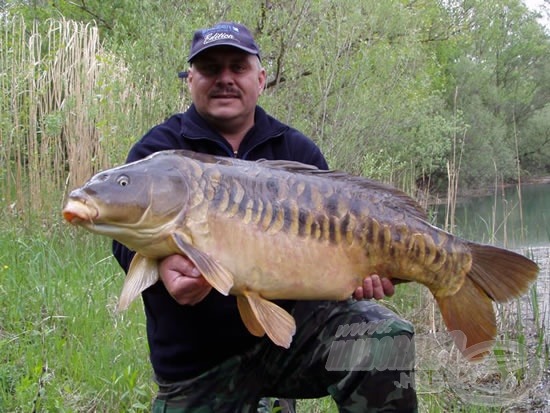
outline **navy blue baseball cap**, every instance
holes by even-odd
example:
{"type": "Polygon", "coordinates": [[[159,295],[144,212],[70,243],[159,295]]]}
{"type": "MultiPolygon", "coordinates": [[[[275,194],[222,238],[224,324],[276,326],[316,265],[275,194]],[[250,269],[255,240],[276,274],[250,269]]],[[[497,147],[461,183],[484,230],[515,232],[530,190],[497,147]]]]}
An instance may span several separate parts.
{"type": "Polygon", "coordinates": [[[190,52],[187,61],[190,62],[200,53],[212,47],[221,46],[229,46],[237,48],[254,55],[260,56],[260,51],[251,33],[244,25],[231,22],[222,22],[211,28],[201,29],[195,32],[192,40],[190,52]]]}

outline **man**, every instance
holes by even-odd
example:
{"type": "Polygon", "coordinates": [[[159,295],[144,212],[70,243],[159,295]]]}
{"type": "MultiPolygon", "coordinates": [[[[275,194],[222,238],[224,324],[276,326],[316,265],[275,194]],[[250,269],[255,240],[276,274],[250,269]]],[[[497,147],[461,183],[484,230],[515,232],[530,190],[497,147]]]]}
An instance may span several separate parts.
{"type": "MultiPolygon", "coordinates": [[[[257,412],[259,400],[267,396],[295,399],[331,395],[342,412],[362,412],[383,409],[410,411],[416,410],[416,396],[412,385],[402,385],[403,374],[412,375],[412,363],[398,369],[372,364],[375,351],[391,352],[392,348],[373,345],[354,360],[332,343],[350,336],[350,326],[355,326],[354,339],[361,339],[355,330],[361,330],[373,342],[382,337],[404,337],[411,343],[413,328],[390,311],[364,298],[381,298],[394,292],[392,283],[375,275],[367,278],[354,294],[355,299],[344,302],[277,302],[296,317],[297,332],[289,349],[279,348],[267,338],[258,338],[250,334],[243,325],[233,296],[226,297],[213,290],[186,256],[172,255],[159,262],[160,281],[143,292],[150,355],[159,391],[153,406],[153,412],[257,412]],[[368,359],[371,367],[357,368],[358,364],[368,359]]],[[[327,169],[327,164],[319,149],[304,135],[268,115],[256,103],[266,84],[266,73],[261,64],[259,49],[247,28],[237,23],[221,23],[212,28],[195,31],[188,60],[190,64],[187,81],[193,103],[185,113],[175,115],[152,129],[131,149],[127,161],[135,161],[159,150],[182,149],[252,160],[263,158],[298,161],[327,169]]],[[[134,254],[115,241],[112,251],[126,272],[134,254]]],[[[412,345],[404,351],[412,355],[412,345]]],[[[293,411],[293,403],[289,403],[288,411],[293,411]]]]}

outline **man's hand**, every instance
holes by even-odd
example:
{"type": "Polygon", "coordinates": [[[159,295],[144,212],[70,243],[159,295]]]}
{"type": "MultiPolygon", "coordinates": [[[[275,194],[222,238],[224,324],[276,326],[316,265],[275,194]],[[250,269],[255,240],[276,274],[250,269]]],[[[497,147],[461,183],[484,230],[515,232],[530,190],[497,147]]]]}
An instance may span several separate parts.
{"type": "Polygon", "coordinates": [[[159,269],[160,277],[170,295],[180,304],[185,305],[194,305],[200,302],[208,295],[212,288],[189,259],[180,255],[172,255],[167,257],[160,262],[159,269]]]}
{"type": "Polygon", "coordinates": [[[358,300],[366,299],[370,299],[374,298],[378,300],[388,296],[388,297],[393,295],[395,291],[394,285],[389,279],[385,278],[381,278],[375,274],[365,278],[362,286],[358,287],[354,292],[353,297],[358,300]]]}

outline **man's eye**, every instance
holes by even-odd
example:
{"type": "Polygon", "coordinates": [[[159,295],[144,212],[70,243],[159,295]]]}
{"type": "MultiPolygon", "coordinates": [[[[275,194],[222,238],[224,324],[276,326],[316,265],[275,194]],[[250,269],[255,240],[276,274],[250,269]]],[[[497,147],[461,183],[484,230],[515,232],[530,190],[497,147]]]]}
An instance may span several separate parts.
{"type": "Polygon", "coordinates": [[[199,67],[199,71],[206,75],[214,75],[218,73],[219,73],[220,69],[218,65],[212,64],[207,64],[199,67]]]}
{"type": "Polygon", "coordinates": [[[205,70],[209,73],[214,74],[219,72],[219,67],[216,65],[208,65],[205,70]]]}
{"type": "Polygon", "coordinates": [[[241,64],[237,64],[232,66],[232,71],[235,73],[242,73],[246,71],[246,66],[241,64]]]}

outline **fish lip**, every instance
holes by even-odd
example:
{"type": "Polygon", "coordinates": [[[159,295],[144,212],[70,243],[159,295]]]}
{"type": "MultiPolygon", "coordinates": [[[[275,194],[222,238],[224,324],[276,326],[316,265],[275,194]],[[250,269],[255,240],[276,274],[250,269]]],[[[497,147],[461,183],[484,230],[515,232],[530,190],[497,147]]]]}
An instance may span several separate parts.
{"type": "Polygon", "coordinates": [[[74,225],[91,224],[93,225],[95,220],[99,217],[99,209],[94,204],[83,198],[78,199],[69,199],[65,207],[62,212],[63,216],[70,224],[74,225]]]}

